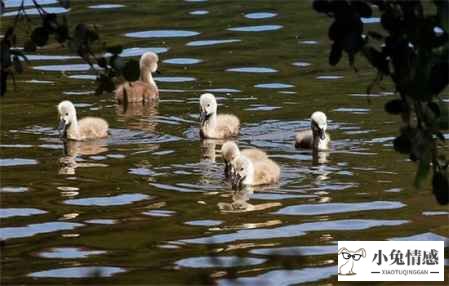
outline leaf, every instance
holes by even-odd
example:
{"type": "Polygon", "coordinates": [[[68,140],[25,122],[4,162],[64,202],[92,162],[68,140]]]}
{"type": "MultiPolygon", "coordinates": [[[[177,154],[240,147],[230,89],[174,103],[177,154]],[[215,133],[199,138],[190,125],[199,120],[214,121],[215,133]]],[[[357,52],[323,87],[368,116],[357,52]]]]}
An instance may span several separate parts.
{"type": "Polygon", "coordinates": [[[63,8],[68,9],[70,8],[70,0],[58,0],[59,3],[63,8]]]}
{"type": "Polygon", "coordinates": [[[331,50],[329,57],[329,64],[333,66],[337,65],[340,60],[342,56],[342,47],[338,44],[334,42],[332,45],[331,50]]]}
{"type": "Polygon", "coordinates": [[[328,0],[314,0],[313,3],[313,9],[320,13],[327,13],[332,12],[331,6],[328,0]]]}
{"type": "Polygon", "coordinates": [[[0,54],[0,61],[2,70],[4,70],[8,68],[11,64],[11,56],[10,52],[11,50],[9,45],[6,41],[2,41],[1,43],[0,54]]]}
{"type": "Polygon", "coordinates": [[[421,159],[419,162],[416,175],[415,177],[415,181],[414,183],[416,188],[420,188],[421,187],[423,182],[427,177],[430,171],[430,158],[426,158],[429,156],[425,156],[425,158],[421,159]]]}
{"type": "Polygon", "coordinates": [[[439,105],[440,116],[438,118],[439,121],[438,126],[441,130],[448,130],[449,128],[449,108],[448,104],[442,101],[440,101],[438,105],[439,105]]]}
{"type": "Polygon", "coordinates": [[[449,2],[446,0],[434,0],[434,3],[437,7],[437,19],[438,19],[441,26],[448,34],[449,32],[449,2]]]}
{"type": "Polygon", "coordinates": [[[435,133],[438,139],[442,140],[441,141],[445,142],[445,138],[442,132],[439,131],[435,133]]]}
{"type": "Polygon", "coordinates": [[[35,52],[36,50],[36,46],[33,41],[29,40],[27,40],[24,44],[24,51],[27,52],[35,52]]]}
{"type": "Polygon", "coordinates": [[[140,69],[138,60],[132,59],[127,62],[126,63],[122,70],[122,73],[123,75],[127,81],[135,81],[139,79],[140,75],[140,69]]]}
{"type": "Polygon", "coordinates": [[[87,32],[89,29],[87,25],[85,24],[79,24],[75,27],[74,31],[73,36],[78,39],[82,40],[86,38],[87,32]]]}
{"type": "Polygon", "coordinates": [[[389,75],[390,73],[389,62],[384,52],[381,52],[376,49],[372,47],[364,47],[362,51],[364,56],[366,57],[372,66],[376,68],[379,72],[385,75],[389,75]]]}
{"type": "Polygon", "coordinates": [[[18,56],[16,55],[14,55],[13,58],[14,67],[16,72],[20,74],[23,72],[23,67],[21,62],[18,56]]]}
{"type": "Polygon", "coordinates": [[[107,77],[107,80],[105,80],[104,85],[104,90],[107,92],[113,92],[115,89],[115,85],[111,78],[107,77]]]}
{"type": "Polygon", "coordinates": [[[31,39],[36,45],[37,46],[45,46],[47,43],[49,38],[49,34],[47,29],[43,27],[38,27],[34,29],[31,35],[31,39]]]}
{"type": "Polygon", "coordinates": [[[107,68],[107,59],[103,57],[97,59],[97,63],[100,67],[105,68],[107,68]]]}
{"type": "Polygon", "coordinates": [[[380,41],[385,39],[385,36],[375,31],[369,31],[367,32],[368,36],[369,36],[374,39],[380,41]]]}
{"type": "Polygon", "coordinates": [[[0,96],[4,96],[7,90],[7,79],[9,75],[9,72],[4,70],[5,69],[1,69],[0,74],[0,96]]]}
{"type": "Polygon", "coordinates": [[[406,110],[405,105],[401,99],[394,99],[387,102],[384,107],[385,111],[388,113],[396,115],[400,114],[406,110]]]}
{"type": "Polygon", "coordinates": [[[116,55],[114,55],[110,58],[109,63],[112,68],[118,71],[122,71],[126,64],[125,60],[123,58],[116,55]]]}
{"type": "Polygon", "coordinates": [[[440,109],[438,104],[434,102],[429,102],[428,104],[428,108],[432,111],[435,116],[438,117],[441,115],[440,109]]]}
{"type": "Polygon", "coordinates": [[[351,6],[358,12],[361,17],[363,17],[368,18],[372,16],[372,10],[370,6],[365,2],[360,0],[356,0],[351,2],[351,6]]]}
{"type": "Polygon", "coordinates": [[[113,54],[119,55],[118,54],[122,53],[123,49],[123,46],[119,45],[114,45],[116,46],[111,46],[106,48],[106,52],[113,54]]]}
{"type": "Polygon", "coordinates": [[[62,44],[63,43],[68,39],[69,35],[69,30],[67,25],[59,25],[56,30],[55,33],[55,37],[56,41],[62,44]]]}
{"type": "Polygon", "coordinates": [[[45,15],[43,19],[43,27],[46,28],[49,33],[53,33],[57,28],[58,26],[57,19],[57,15],[53,13],[49,13],[45,15]]]}
{"type": "Polygon", "coordinates": [[[14,27],[9,27],[5,33],[4,35],[4,39],[8,41],[11,41],[11,39],[15,33],[15,31],[14,27]]]}
{"type": "Polygon", "coordinates": [[[437,170],[434,174],[432,180],[432,191],[435,197],[439,204],[443,205],[447,205],[449,202],[449,185],[448,174],[447,169],[443,168],[444,169],[437,170]]]}
{"type": "Polygon", "coordinates": [[[448,84],[449,80],[449,63],[447,62],[440,62],[433,66],[431,70],[430,76],[431,86],[431,91],[433,95],[437,95],[441,93],[445,88],[448,84]]]}
{"type": "Polygon", "coordinates": [[[394,10],[393,8],[390,8],[384,12],[381,17],[381,23],[384,29],[388,31],[393,34],[398,32],[400,30],[403,23],[400,17],[399,11],[394,10]]]}
{"type": "Polygon", "coordinates": [[[394,150],[402,154],[409,154],[411,151],[411,143],[409,137],[404,134],[401,135],[395,138],[393,142],[394,150]]]}

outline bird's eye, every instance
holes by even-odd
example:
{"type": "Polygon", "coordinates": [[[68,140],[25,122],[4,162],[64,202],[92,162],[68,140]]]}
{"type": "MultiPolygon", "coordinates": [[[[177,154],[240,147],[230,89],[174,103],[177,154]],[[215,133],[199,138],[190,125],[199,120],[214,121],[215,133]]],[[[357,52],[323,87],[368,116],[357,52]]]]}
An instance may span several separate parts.
{"type": "Polygon", "coordinates": [[[67,113],[64,115],[68,116],[70,114],[67,113]]]}
{"type": "Polygon", "coordinates": [[[241,168],[240,171],[243,171],[244,169],[245,168],[241,168]]]}
{"type": "Polygon", "coordinates": [[[210,107],[210,104],[208,104],[207,107],[210,107]]]}

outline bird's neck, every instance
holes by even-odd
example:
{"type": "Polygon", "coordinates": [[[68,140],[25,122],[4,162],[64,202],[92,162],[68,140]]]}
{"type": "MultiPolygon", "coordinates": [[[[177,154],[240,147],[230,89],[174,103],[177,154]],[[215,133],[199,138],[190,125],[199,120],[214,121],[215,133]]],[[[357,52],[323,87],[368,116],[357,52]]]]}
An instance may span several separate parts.
{"type": "Polygon", "coordinates": [[[152,74],[149,68],[142,68],[141,71],[141,80],[155,87],[157,87],[157,86],[152,76],[152,74]]]}
{"type": "Polygon", "coordinates": [[[217,115],[216,113],[212,113],[206,121],[206,124],[207,128],[215,129],[215,128],[217,124],[217,115]]]}
{"type": "Polygon", "coordinates": [[[80,134],[78,121],[76,115],[75,115],[72,120],[69,126],[66,131],[67,137],[70,139],[74,139],[78,140],[80,138],[80,134]]]}
{"type": "Polygon", "coordinates": [[[326,133],[325,134],[325,138],[323,139],[320,138],[319,134],[314,132],[313,135],[313,149],[318,151],[319,150],[323,150],[327,149],[327,145],[328,137],[326,133]]]}

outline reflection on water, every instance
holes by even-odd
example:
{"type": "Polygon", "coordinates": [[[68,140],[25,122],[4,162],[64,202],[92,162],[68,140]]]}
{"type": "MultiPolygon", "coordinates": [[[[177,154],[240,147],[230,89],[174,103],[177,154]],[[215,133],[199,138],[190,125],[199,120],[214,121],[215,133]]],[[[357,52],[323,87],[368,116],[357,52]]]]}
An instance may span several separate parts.
{"type": "Polygon", "coordinates": [[[278,13],[266,12],[255,12],[251,13],[245,14],[245,17],[249,19],[259,19],[272,18],[278,15],[276,14],[278,13]]]}
{"type": "MultiPolygon", "coordinates": [[[[66,9],[62,7],[45,7],[45,10],[47,13],[60,14],[66,13],[71,10],[70,9],[66,9]]],[[[25,13],[28,15],[39,15],[40,13],[38,9],[32,8],[30,9],[25,9],[25,13]]],[[[10,11],[12,12],[7,12],[2,14],[2,17],[15,16],[17,15],[18,11],[10,11]]]]}
{"type": "Polygon", "coordinates": [[[33,159],[15,158],[1,158],[0,161],[0,166],[3,167],[19,166],[28,165],[37,165],[38,163],[38,161],[33,159]]]}
{"type": "Polygon", "coordinates": [[[21,238],[33,236],[39,234],[55,232],[57,231],[70,230],[83,226],[84,225],[79,223],[59,222],[47,222],[45,223],[32,224],[22,227],[4,227],[0,228],[0,239],[4,240],[8,239],[17,238],[21,238]]]}
{"type": "Polygon", "coordinates": [[[288,215],[319,215],[328,214],[343,213],[359,211],[378,210],[394,209],[401,208],[405,206],[404,204],[399,202],[377,201],[371,202],[344,203],[338,203],[316,204],[311,205],[305,204],[297,206],[291,206],[281,209],[273,214],[288,215]]]}
{"type": "Polygon", "coordinates": [[[68,140],[64,142],[64,156],[59,159],[60,165],[59,174],[68,175],[74,175],[77,168],[90,167],[107,167],[107,164],[93,163],[89,163],[84,161],[86,160],[79,161],[79,156],[90,156],[99,154],[108,151],[106,144],[106,140],[102,139],[103,140],[98,140],[82,142],[76,141],[68,140]]]}
{"type": "Polygon", "coordinates": [[[88,6],[88,8],[95,9],[112,9],[125,7],[125,5],[117,4],[101,4],[99,5],[94,5],[88,6]]]}
{"type": "Polygon", "coordinates": [[[179,65],[189,65],[201,63],[202,61],[201,59],[189,58],[174,58],[170,59],[167,59],[163,61],[165,63],[179,65]]]}
{"type": "Polygon", "coordinates": [[[44,258],[63,259],[67,259],[86,258],[89,256],[94,255],[98,255],[106,253],[106,251],[92,250],[76,247],[56,247],[37,253],[36,255],[44,258]]]}
{"type": "Polygon", "coordinates": [[[140,201],[150,199],[151,197],[147,195],[143,194],[135,193],[137,194],[123,194],[114,196],[104,197],[91,197],[87,198],[73,199],[65,200],[64,203],[69,205],[90,206],[116,206],[129,204],[140,201]]]}
{"type": "Polygon", "coordinates": [[[257,32],[272,31],[281,29],[284,27],[281,25],[258,25],[256,26],[246,26],[238,27],[228,28],[229,31],[246,32],[257,32]]]}
{"type": "Polygon", "coordinates": [[[257,258],[240,257],[232,256],[214,256],[210,257],[196,257],[184,259],[175,262],[175,264],[181,267],[192,268],[213,268],[217,267],[224,268],[235,267],[256,265],[264,263],[266,261],[265,259],[257,258]]]}
{"type": "Polygon", "coordinates": [[[125,36],[135,38],[163,38],[182,37],[190,37],[195,36],[201,34],[198,32],[193,31],[177,30],[152,30],[148,31],[144,31],[138,32],[126,33],[125,36]]]}
{"type": "Polygon", "coordinates": [[[200,46],[209,46],[228,43],[240,42],[242,40],[236,39],[227,39],[225,40],[206,40],[192,41],[187,43],[186,45],[189,46],[197,47],[200,46]]]}
{"type": "MultiPolygon", "coordinates": [[[[266,210],[272,208],[281,206],[282,204],[276,201],[267,203],[249,203],[251,197],[254,193],[255,189],[251,187],[246,187],[244,189],[232,192],[232,202],[230,203],[225,202],[221,202],[217,204],[218,208],[223,212],[239,213],[266,210]]],[[[256,190],[257,191],[263,190],[259,186],[256,190]]]]}
{"type": "Polygon", "coordinates": [[[253,254],[273,256],[280,256],[278,255],[287,256],[313,256],[318,255],[335,254],[337,251],[337,245],[330,245],[328,246],[325,245],[321,246],[296,246],[292,247],[270,248],[261,248],[248,251],[253,254]]]}
{"type": "Polygon", "coordinates": [[[266,67],[242,67],[238,68],[230,68],[225,71],[233,72],[252,73],[274,73],[279,72],[275,69],[274,69],[266,67]]]}
{"type": "Polygon", "coordinates": [[[29,216],[47,213],[47,211],[42,210],[38,209],[28,208],[0,208],[0,218],[6,218],[20,216],[29,216]]]}
{"type": "Polygon", "coordinates": [[[303,236],[308,232],[314,231],[347,230],[362,230],[374,227],[387,226],[395,226],[407,223],[409,221],[403,220],[373,220],[353,219],[351,220],[345,220],[325,221],[283,226],[275,228],[265,229],[258,229],[240,230],[234,233],[217,235],[206,237],[180,240],[183,242],[194,244],[211,244],[226,243],[244,240],[253,240],[299,236],[303,236]]]}
{"type": "Polygon", "coordinates": [[[239,285],[281,285],[279,286],[297,284],[304,283],[308,283],[321,280],[335,275],[337,270],[337,266],[326,266],[328,267],[306,268],[299,270],[275,270],[267,272],[263,274],[252,277],[237,278],[236,280],[224,279],[218,281],[218,285],[222,286],[239,285]]]}
{"type": "Polygon", "coordinates": [[[34,278],[78,278],[101,277],[110,277],[117,274],[127,271],[125,269],[118,267],[94,266],[89,267],[77,267],[61,268],[44,271],[36,272],[27,275],[34,278]]]}
{"type": "Polygon", "coordinates": [[[209,12],[206,10],[197,10],[189,12],[189,14],[194,15],[207,15],[209,12]]]}

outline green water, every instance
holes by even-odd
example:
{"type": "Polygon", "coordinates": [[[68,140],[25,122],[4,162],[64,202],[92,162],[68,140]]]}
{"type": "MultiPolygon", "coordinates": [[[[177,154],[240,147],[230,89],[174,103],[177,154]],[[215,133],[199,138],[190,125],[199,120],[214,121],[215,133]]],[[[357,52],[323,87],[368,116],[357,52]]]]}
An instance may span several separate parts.
{"type": "MultiPolygon", "coordinates": [[[[42,56],[68,55],[66,49],[51,45],[35,53],[24,74],[17,76],[17,90],[10,83],[8,92],[1,102],[1,271],[1,284],[192,284],[275,283],[337,284],[335,243],[340,240],[382,240],[428,233],[449,237],[448,209],[435,203],[429,184],[419,190],[412,187],[416,165],[392,150],[392,140],[398,132],[399,119],[383,112],[384,103],[394,97],[392,86],[385,82],[382,89],[367,98],[365,90],[375,75],[362,59],[357,60],[358,74],[343,61],[335,68],[327,64],[330,43],[327,38],[328,18],[313,12],[310,1],[218,1],[190,2],[174,1],[108,1],[123,6],[109,9],[88,8],[102,3],[95,1],[73,1],[68,17],[71,25],[96,22],[103,40],[132,49],[127,54],[139,56],[145,48],[159,52],[161,75],[156,78],[162,94],[158,106],[124,108],[116,105],[111,95],[94,96],[95,84],[79,59],[46,59],[42,56]],[[198,134],[198,97],[207,90],[218,96],[219,112],[235,113],[242,120],[242,127],[239,145],[263,148],[281,167],[282,173],[279,185],[234,193],[223,177],[223,162],[218,151],[222,142],[200,140],[198,134]],[[76,104],[79,116],[95,115],[108,119],[112,135],[106,140],[88,143],[69,143],[65,149],[57,134],[57,102],[68,98],[76,104]],[[333,148],[323,164],[313,164],[311,152],[295,150],[293,143],[295,131],[309,126],[308,118],[315,109],[327,112],[333,148]],[[124,34],[144,31],[164,37],[134,38],[124,34]],[[281,247],[292,247],[286,251],[297,255],[272,255],[281,247]],[[314,255],[306,251],[308,246],[317,246],[322,252],[314,255]],[[304,230],[312,222],[314,230],[304,230]]],[[[13,17],[2,16],[2,34],[13,17]]],[[[376,29],[376,23],[364,25],[366,29],[376,29]]]]}

